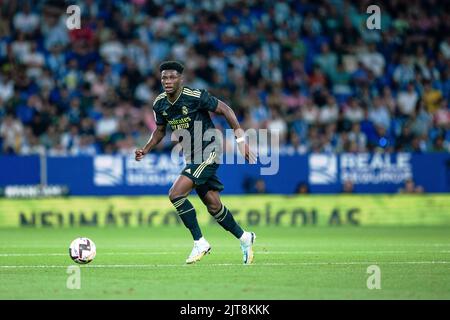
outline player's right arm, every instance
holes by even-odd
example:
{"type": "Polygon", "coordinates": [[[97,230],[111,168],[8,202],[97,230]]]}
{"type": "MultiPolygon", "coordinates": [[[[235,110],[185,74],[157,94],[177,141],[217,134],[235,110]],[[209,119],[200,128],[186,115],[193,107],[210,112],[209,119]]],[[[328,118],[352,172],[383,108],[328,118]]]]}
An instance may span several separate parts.
{"type": "Polygon", "coordinates": [[[167,122],[162,114],[158,103],[161,99],[157,97],[153,104],[153,112],[155,120],[157,126],[155,130],[151,135],[148,141],[144,147],[139,149],[135,150],[135,161],[139,161],[157,145],[158,145],[160,141],[164,138],[166,132],[166,128],[167,122]]]}
{"type": "Polygon", "coordinates": [[[144,147],[135,150],[135,161],[139,161],[157,145],[164,138],[166,131],[166,125],[164,124],[162,125],[157,125],[157,127],[153,133],[144,147]]]}

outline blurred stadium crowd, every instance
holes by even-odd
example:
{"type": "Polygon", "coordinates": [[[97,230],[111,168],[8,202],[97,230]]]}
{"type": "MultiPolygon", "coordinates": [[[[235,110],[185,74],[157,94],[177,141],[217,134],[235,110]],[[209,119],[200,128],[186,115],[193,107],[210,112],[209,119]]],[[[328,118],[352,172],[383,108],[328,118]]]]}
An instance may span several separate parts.
{"type": "MultiPolygon", "coordinates": [[[[209,1],[123,0],[100,1],[78,1],[82,13],[81,29],[69,31],[66,26],[66,7],[74,2],[54,1],[0,1],[0,146],[3,154],[31,154],[45,151],[51,155],[92,155],[102,153],[132,153],[135,147],[144,145],[155,126],[151,101],[161,92],[158,65],[164,59],[180,59],[186,66],[186,85],[196,88],[205,88],[230,105],[236,112],[244,128],[263,128],[280,131],[282,153],[396,151],[421,152],[450,152],[449,74],[450,70],[450,15],[445,1],[394,0],[381,3],[381,30],[370,30],[366,27],[367,7],[374,1],[316,0],[288,1],[209,1]]],[[[223,119],[214,117],[219,128],[228,128],[223,119]]],[[[171,144],[168,136],[159,149],[169,148],[171,144]]]]}

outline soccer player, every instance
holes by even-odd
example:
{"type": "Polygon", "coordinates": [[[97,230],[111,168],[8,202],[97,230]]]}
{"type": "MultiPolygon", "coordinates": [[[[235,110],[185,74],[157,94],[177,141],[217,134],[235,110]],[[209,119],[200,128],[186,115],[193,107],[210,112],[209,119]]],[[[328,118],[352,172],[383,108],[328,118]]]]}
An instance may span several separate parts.
{"type": "Polygon", "coordinates": [[[206,130],[215,128],[209,113],[209,111],[224,116],[229,125],[234,131],[239,150],[248,162],[255,163],[256,157],[245,141],[244,134],[232,109],[227,105],[204,90],[193,89],[183,86],[183,74],[184,66],[176,61],[165,61],[160,65],[161,81],[164,91],[153,101],[153,108],[157,127],[144,147],[135,150],[135,160],[139,161],[155,147],[165,136],[167,123],[169,124],[174,132],[184,130],[189,132],[189,141],[181,141],[183,145],[183,153],[187,164],[169,191],[169,197],[184,224],[190,231],[194,240],[194,245],[192,251],[185,262],[189,264],[194,263],[210,252],[211,246],[203,236],[196,217],[196,211],[187,197],[194,188],[208,211],[223,228],[231,233],[239,240],[243,255],[243,264],[249,264],[253,262],[254,255],[252,247],[256,238],[255,233],[245,231],[237,224],[229,210],[222,204],[219,193],[224,187],[216,174],[219,165],[217,161],[220,153],[220,146],[216,149],[214,143],[219,143],[213,139],[204,142],[203,137],[206,130]],[[201,131],[197,128],[201,122],[201,131]],[[202,143],[193,143],[196,139],[202,143]],[[206,151],[206,157],[203,156],[206,151]]]}

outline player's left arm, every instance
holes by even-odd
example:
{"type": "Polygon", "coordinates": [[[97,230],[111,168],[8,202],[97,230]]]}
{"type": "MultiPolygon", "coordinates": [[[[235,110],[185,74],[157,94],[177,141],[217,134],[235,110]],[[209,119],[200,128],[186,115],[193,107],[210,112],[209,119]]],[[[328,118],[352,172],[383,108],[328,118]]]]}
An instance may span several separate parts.
{"type": "Polygon", "coordinates": [[[244,131],[240,126],[239,122],[233,110],[225,103],[220,100],[218,100],[217,106],[214,113],[224,116],[226,120],[229,125],[234,131],[235,136],[239,149],[241,153],[249,163],[256,163],[256,159],[257,157],[255,153],[251,151],[250,147],[245,140],[245,135],[244,131]]]}

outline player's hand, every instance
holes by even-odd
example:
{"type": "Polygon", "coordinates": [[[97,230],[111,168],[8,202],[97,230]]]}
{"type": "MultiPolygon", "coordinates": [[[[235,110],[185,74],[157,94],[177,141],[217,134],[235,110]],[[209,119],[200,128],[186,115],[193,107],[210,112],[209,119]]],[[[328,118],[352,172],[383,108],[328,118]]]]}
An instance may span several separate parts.
{"type": "Polygon", "coordinates": [[[142,160],[144,158],[145,154],[144,150],[140,148],[141,149],[136,149],[135,152],[135,160],[138,161],[142,160]]]}
{"type": "Polygon", "coordinates": [[[242,143],[238,143],[238,147],[240,152],[244,157],[250,164],[256,164],[257,160],[257,154],[251,150],[249,145],[245,142],[240,142],[242,143]]]}

